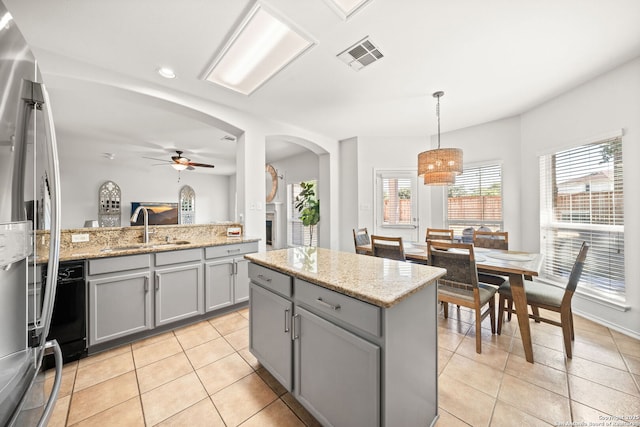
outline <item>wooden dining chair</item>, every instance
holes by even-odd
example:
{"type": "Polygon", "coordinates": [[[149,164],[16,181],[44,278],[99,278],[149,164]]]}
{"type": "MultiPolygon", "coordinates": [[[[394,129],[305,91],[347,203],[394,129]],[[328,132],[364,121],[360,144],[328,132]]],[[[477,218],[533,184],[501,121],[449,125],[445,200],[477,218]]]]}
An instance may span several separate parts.
{"type": "Polygon", "coordinates": [[[454,230],[450,229],[445,229],[427,228],[425,241],[427,242],[430,240],[439,240],[453,242],[454,238],[454,230]]]}
{"type": "MultiPolygon", "coordinates": [[[[562,328],[564,342],[567,358],[572,358],[572,342],[575,337],[571,304],[571,300],[581,276],[589,247],[587,243],[583,242],[570,274],[566,287],[563,288],[535,281],[525,283],[525,292],[528,305],[532,307],[532,313],[528,316],[538,322],[545,322],[562,328]],[[549,318],[542,317],[539,312],[539,308],[560,313],[560,322],[549,318]]],[[[508,282],[499,287],[499,313],[497,334],[501,333],[504,312],[513,312],[512,303],[511,289],[508,282]]]]}
{"type": "Polygon", "coordinates": [[[371,235],[371,241],[372,251],[374,256],[404,261],[406,260],[404,252],[403,242],[401,237],[392,237],[371,235]]]}
{"type": "Polygon", "coordinates": [[[368,231],[366,227],[353,230],[353,234],[355,249],[356,253],[361,254],[369,254],[369,251],[363,249],[359,249],[358,246],[363,246],[370,245],[371,241],[368,231]]]}
{"type": "MultiPolygon", "coordinates": [[[[482,248],[506,250],[509,250],[508,237],[508,232],[495,231],[489,231],[473,230],[473,241],[474,247],[482,248]]],[[[497,286],[500,286],[508,280],[507,277],[486,273],[479,273],[479,280],[482,282],[497,286]]]]}
{"type": "Polygon", "coordinates": [[[492,249],[509,250],[508,232],[496,231],[484,231],[474,230],[473,235],[473,242],[475,247],[487,248],[492,249]]]}
{"type": "Polygon", "coordinates": [[[495,300],[496,288],[479,282],[474,253],[473,244],[439,242],[430,240],[427,251],[430,265],[445,268],[448,272],[437,281],[438,287],[438,300],[443,303],[444,317],[448,319],[448,304],[451,303],[474,309],[475,318],[476,352],[481,354],[481,322],[488,315],[490,319],[492,335],[496,332],[495,311],[495,300]]]}

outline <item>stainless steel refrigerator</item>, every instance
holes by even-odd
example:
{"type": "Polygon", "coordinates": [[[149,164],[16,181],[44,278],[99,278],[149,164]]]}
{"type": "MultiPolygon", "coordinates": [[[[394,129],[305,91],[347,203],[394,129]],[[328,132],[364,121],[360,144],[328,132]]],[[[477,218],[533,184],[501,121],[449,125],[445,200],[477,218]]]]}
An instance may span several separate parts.
{"type": "Polygon", "coordinates": [[[62,358],[57,341],[46,342],[54,301],[59,254],[60,204],[58,158],[50,104],[35,59],[5,5],[0,0],[0,426],[27,426],[46,425],[53,409],[60,385],[62,369],[62,358]],[[41,368],[43,355],[52,351],[56,361],[55,379],[52,386],[45,387],[44,375],[41,368]],[[46,281],[42,296],[38,284],[39,258],[48,257],[46,281]],[[36,239],[45,246],[49,243],[46,253],[36,253],[36,239]]]}

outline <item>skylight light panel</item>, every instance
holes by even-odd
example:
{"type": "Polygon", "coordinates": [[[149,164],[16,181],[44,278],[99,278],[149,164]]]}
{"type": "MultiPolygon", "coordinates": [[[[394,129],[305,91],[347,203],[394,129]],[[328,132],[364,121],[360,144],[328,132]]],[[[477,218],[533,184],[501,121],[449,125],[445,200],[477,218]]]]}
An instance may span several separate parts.
{"type": "Polygon", "coordinates": [[[315,44],[312,40],[260,3],[258,3],[251,10],[214,61],[210,69],[205,76],[206,80],[244,94],[249,95],[304,52],[315,44]]]}

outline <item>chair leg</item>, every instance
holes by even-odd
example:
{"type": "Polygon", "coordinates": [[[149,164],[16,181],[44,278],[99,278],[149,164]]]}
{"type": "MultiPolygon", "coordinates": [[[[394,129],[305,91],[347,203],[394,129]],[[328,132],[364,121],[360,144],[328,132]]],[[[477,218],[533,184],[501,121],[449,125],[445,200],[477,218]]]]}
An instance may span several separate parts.
{"type": "Polygon", "coordinates": [[[499,295],[498,313],[497,326],[497,334],[500,335],[501,333],[505,308],[504,306],[506,298],[502,295],[499,295]]]}
{"type": "Polygon", "coordinates": [[[448,317],[448,304],[447,302],[443,302],[443,308],[444,318],[447,319],[448,317]]]}
{"type": "Polygon", "coordinates": [[[569,318],[571,329],[571,340],[573,341],[575,340],[574,325],[572,312],[573,311],[569,310],[569,318]]]}
{"type": "Polygon", "coordinates": [[[566,354],[567,358],[572,359],[572,342],[571,335],[572,333],[571,328],[571,324],[572,320],[571,318],[572,314],[570,308],[567,309],[561,308],[561,323],[563,332],[563,336],[566,354]]]}
{"type": "Polygon", "coordinates": [[[534,315],[534,319],[535,323],[540,323],[540,319],[539,310],[537,306],[531,306],[533,317],[534,315]]]}
{"type": "Polygon", "coordinates": [[[481,355],[481,307],[479,307],[474,310],[475,312],[475,320],[476,328],[475,326],[476,340],[476,352],[481,355]]]}
{"type": "Polygon", "coordinates": [[[490,317],[491,327],[492,334],[496,334],[496,318],[495,320],[496,315],[495,302],[495,297],[489,300],[490,317]]]}
{"type": "Polygon", "coordinates": [[[507,301],[509,309],[507,313],[507,320],[510,321],[511,321],[512,315],[513,310],[514,312],[514,306],[513,301],[510,297],[507,301]]]}

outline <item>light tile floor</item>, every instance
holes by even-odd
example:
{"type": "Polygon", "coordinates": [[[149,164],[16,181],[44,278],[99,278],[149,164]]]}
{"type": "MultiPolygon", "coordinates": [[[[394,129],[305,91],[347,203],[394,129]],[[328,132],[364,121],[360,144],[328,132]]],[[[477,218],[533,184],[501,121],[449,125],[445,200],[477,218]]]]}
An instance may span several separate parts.
{"type": "MultiPolygon", "coordinates": [[[[50,427],[65,426],[314,426],[319,425],[258,363],[248,350],[248,308],[121,347],[65,365],[61,392],[50,423],[50,427]]],[[[465,426],[640,425],[640,342],[575,315],[576,337],[573,360],[565,359],[560,327],[531,323],[536,364],[526,363],[515,317],[504,325],[502,336],[491,335],[488,322],[483,324],[482,354],[476,354],[472,311],[451,307],[449,319],[444,319],[441,312],[438,320],[439,398],[440,417],[437,427],[465,426]],[[613,418],[636,417],[631,423],[625,424],[613,418]]],[[[48,383],[52,382],[52,374],[48,372],[48,383]]]]}

